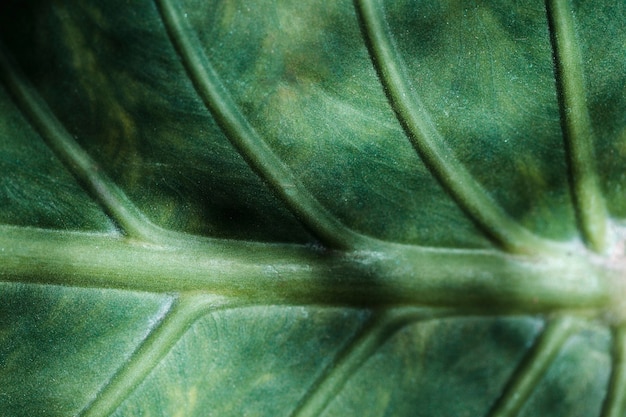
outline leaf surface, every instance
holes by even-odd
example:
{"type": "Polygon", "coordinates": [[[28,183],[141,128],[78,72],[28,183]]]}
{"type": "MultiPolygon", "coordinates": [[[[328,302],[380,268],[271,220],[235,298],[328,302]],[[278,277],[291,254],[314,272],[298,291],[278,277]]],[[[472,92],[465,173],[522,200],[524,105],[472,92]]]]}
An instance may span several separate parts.
{"type": "Polygon", "coordinates": [[[0,410],[11,416],[490,416],[626,416],[626,327],[624,323],[626,107],[626,7],[622,2],[566,0],[499,2],[418,1],[280,1],[157,0],[68,3],[36,1],[0,5],[0,410]]]}

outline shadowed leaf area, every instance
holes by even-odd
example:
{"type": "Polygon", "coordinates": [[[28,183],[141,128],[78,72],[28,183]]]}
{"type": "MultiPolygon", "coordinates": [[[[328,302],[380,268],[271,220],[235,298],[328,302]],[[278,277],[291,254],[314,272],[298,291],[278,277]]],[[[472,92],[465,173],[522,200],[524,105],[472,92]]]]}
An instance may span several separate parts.
{"type": "Polygon", "coordinates": [[[35,0],[0,4],[0,414],[9,416],[154,417],[231,416],[626,417],[626,227],[626,30],[626,2],[605,0],[488,1],[356,0],[323,1],[171,0],[53,2],[35,0]]]}

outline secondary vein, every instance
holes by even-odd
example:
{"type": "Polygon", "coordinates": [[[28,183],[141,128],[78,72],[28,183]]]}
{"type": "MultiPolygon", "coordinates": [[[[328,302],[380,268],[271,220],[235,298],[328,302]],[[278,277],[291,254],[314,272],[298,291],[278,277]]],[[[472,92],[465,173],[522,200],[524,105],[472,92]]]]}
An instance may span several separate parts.
{"type": "Polygon", "coordinates": [[[510,379],[503,393],[491,411],[488,417],[513,417],[517,416],[522,407],[561,349],[566,340],[575,330],[576,324],[571,317],[563,316],[552,320],[542,334],[529,355],[525,358],[510,379]]]}
{"type": "Polygon", "coordinates": [[[379,312],[375,312],[372,318],[352,339],[339,353],[333,361],[309,390],[291,415],[293,417],[313,417],[320,416],[332,400],[338,395],[345,384],[357,371],[390,337],[407,324],[417,321],[439,318],[450,312],[446,310],[439,311],[431,309],[408,307],[400,307],[379,312]]]}
{"type": "Polygon", "coordinates": [[[493,239],[506,250],[515,253],[535,253],[553,249],[555,244],[539,237],[523,227],[512,218],[498,205],[465,167],[460,163],[435,126],[426,108],[412,87],[401,57],[395,46],[384,16],[383,6],[379,0],[355,0],[356,7],[373,62],[390,102],[412,145],[421,156],[430,170],[465,212],[493,239]]]}
{"type": "Polygon", "coordinates": [[[92,195],[119,226],[127,236],[153,243],[171,241],[174,234],[160,228],[149,221],[137,208],[120,188],[105,174],[101,168],[74,139],[27,80],[4,47],[0,44],[0,78],[13,97],[15,102],[20,110],[33,125],[48,146],[85,189],[92,195]]]}
{"type": "Polygon", "coordinates": [[[80,412],[79,417],[105,417],[111,415],[161,361],[192,324],[203,315],[216,310],[234,307],[230,301],[221,297],[213,297],[183,294],[176,300],[168,313],[137,349],[132,356],[108,382],[97,395],[95,399],[80,412]]]}
{"type": "Polygon", "coordinates": [[[626,325],[622,324],[613,329],[613,348],[612,354],[613,360],[611,378],[607,395],[603,404],[602,417],[622,417],[626,412],[626,325]]]}
{"type": "Polygon", "coordinates": [[[587,106],[581,56],[575,32],[573,11],[569,0],[546,0],[547,15],[550,24],[555,65],[555,69],[563,132],[567,150],[576,212],[583,238],[591,249],[601,251],[607,247],[607,210],[597,174],[593,146],[594,134],[587,106]]]}
{"type": "Polygon", "coordinates": [[[287,165],[279,158],[259,135],[242,113],[220,80],[218,74],[203,51],[203,46],[190,27],[180,5],[168,0],[155,0],[162,17],[166,29],[200,97],[230,141],[254,170],[272,189],[307,229],[328,246],[337,249],[349,249],[372,246],[375,240],[355,232],[344,225],[324,207],[317,200],[296,177],[287,165]]]}

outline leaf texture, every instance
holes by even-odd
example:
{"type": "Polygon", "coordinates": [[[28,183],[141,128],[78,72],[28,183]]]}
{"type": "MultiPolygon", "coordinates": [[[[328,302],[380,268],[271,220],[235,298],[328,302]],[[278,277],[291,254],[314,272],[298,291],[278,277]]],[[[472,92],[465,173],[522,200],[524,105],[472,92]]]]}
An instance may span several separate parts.
{"type": "Polygon", "coordinates": [[[461,2],[408,0],[288,1],[155,0],[59,3],[36,1],[0,4],[0,412],[12,416],[449,416],[573,416],[626,417],[625,231],[626,143],[626,6],[623,2],[574,0],[461,2]]]}

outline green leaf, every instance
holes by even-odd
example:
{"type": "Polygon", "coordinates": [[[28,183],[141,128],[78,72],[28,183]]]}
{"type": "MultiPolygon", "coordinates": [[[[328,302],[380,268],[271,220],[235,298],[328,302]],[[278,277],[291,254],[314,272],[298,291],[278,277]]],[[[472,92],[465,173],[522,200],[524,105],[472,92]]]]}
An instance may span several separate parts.
{"type": "Polygon", "coordinates": [[[456,416],[564,416],[626,417],[626,224],[626,30],[626,3],[606,0],[484,1],[359,0],[266,2],[203,0],[53,2],[35,1],[0,4],[0,411],[9,416],[456,416]]]}

